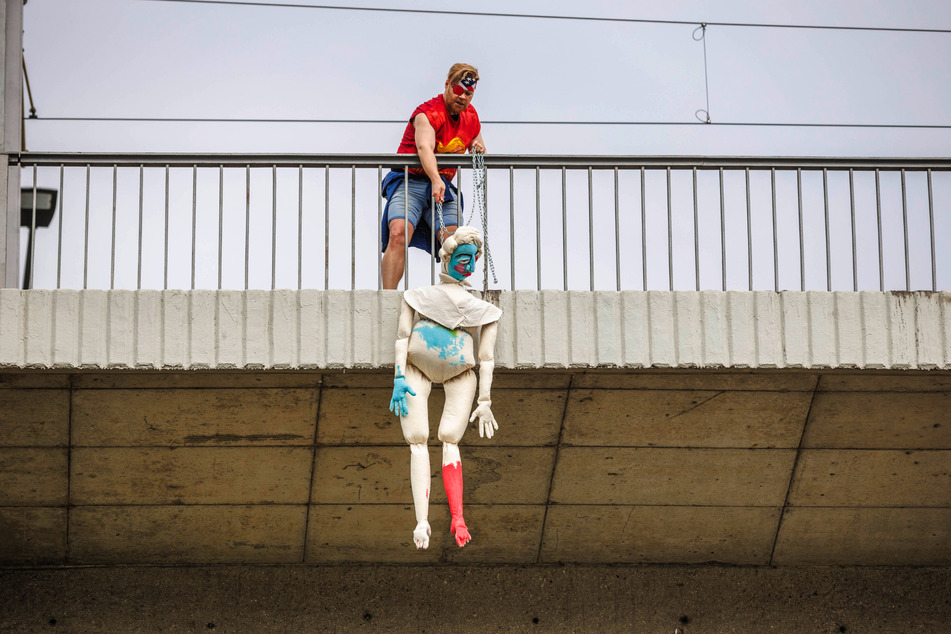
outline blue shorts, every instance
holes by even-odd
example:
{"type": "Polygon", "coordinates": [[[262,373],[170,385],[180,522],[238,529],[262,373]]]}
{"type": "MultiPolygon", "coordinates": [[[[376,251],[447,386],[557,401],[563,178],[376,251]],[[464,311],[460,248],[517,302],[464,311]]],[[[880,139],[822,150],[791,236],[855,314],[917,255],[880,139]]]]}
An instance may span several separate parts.
{"type": "MultiPolygon", "coordinates": [[[[438,249],[441,244],[437,232],[431,230],[430,223],[439,228],[439,214],[434,212],[432,205],[431,183],[428,178],[409,176],[409,199],[407,204],[404,188],[404,173],[395,170],[386,175],[381,185],[381,193],[387,200],[381,224],[381,251],[385,251],[389,242],[389,223],[395,219],[402,220],[408,216],[408,220],[414,227],[410,245],[428,252],[438,261],[438,249]],[[433,233],[437,233],[435,253],[431,247],[433,233]]],[[[462,195],[451,182],[443,176],[443,181],[446,185],[445,200],[442,206],[443,223],[447,226],[458,225],[464,204],[462,195]]]]}
{"type": "MultiPolygon", "coordinates": [[[[428,180],[409,178],[408,183],[409,197],[408,206],[405,202],[405,184],[401,183],[393,192],[388,201],[387,219],[389,223],[396,219],[402,219],[407,216],[410,223],[415,227],[420,226],[420,219],[425,213],[425,223],[440,228],[438,211],[433,211],[431,193],[431,186],[428,180]]],[[[456,200],[443,202],[442,209],[443,222],[447,226],[458,225],[458,206],[456,200]]]]}

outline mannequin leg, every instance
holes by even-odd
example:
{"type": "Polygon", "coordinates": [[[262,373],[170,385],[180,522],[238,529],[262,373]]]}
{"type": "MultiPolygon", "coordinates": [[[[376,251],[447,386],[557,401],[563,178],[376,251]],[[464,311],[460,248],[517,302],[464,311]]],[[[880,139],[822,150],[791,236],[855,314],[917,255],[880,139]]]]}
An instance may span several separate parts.
{"type": "Polygon", "coordinates": [[[461,460],[458,444],[467,428],[477,383],[475,374],[470,370],[462,375],[444,383],[445,405],[438,432],[439,440],[443,442],[443,464],[442,468],[443,480],[452,517],[450,531],[454,536],[458,546],[462,547],[472,539],[463,517],[463,482],[461,460]]]}
{"type": "Polygon", "coordinates": [[[431,529],[428,520],[428,513],[431,473],[427,441],[429,435],[428,412],[428,399],[431,389],[431,382],[413,365],[407,364],[405,378],[416,393],[415,397],[407,394],[408,415],[400,418],[403,434],[411,449],[410,475],[417,525],[414,531],[414,543],[418,549],[428,548],[431,529]]]}

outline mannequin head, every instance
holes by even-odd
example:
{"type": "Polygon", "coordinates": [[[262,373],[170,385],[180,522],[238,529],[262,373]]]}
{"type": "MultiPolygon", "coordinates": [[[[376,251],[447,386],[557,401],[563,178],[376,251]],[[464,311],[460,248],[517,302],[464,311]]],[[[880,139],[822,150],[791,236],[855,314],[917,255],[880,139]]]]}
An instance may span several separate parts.
{"type": "Polygon", "coordinates": [[[443,243],[439,253],[441,264],[441,272],[457,280],[462,281],[474,271],[476,261],[481,257],[483,240],[480,233],[476,228],[465,226],[460,226],[453,235],[449,236],[443,243]]]}

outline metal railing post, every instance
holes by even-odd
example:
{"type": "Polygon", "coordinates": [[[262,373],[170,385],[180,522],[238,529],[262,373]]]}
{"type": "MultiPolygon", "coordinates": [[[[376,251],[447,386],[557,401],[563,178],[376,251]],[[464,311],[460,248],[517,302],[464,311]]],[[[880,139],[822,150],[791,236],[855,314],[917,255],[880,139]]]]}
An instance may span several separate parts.
{"type": "Polygon", "coordinates": [[[2,0],[5,4],[1,17],[0,31],[3,35],[3,63],[4,67],[3,94],[0,100],[0,124],[3,133],[0,181],[0,199],[7,203],[0,209],[0,287],[18,288],[20,284],[19,275],[19,238],[21,214],[20,168],[10,166],[10,156],[23,151],[22,124],[23,117],[22,108],[22,58],[23,0],[2,0]]]}
{"type": "Polygon", "coordinates": [[[669,290],[674,291],[674,269],[673,246],[672,207],[671,176],[671,168],[667,167],[666,173],[667,183],[667,211],[668,247],[668,272],[669,290]]]}

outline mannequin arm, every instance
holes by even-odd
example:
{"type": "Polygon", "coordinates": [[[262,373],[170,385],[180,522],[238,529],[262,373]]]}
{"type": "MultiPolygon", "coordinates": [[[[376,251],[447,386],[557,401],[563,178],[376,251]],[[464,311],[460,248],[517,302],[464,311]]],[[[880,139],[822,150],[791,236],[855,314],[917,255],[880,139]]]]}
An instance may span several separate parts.
{"type": "Polygon", "coordinates": [[[404,416],[408,415],[408,407],[406,394],[416,395],[404,377],[404,372],[407,364],[408,340],[413,327],[414,317],[414,310],[403,300],[398,325],[398,331],[395,346],[395,360],[394,387],[389,408],[394,414],[404,416]]]}
{"type": "Polygon", "coordinates": [[[491,391],[494,369],[494,351],[498,327],[498,321],[482,326],[478,355],[480,363],[479,372],[479,385],[478,404],[470,418],[470,423],[478,419],[479,425],[480,437],[491,438],[499,426],[491,410],[491,391]]]}

